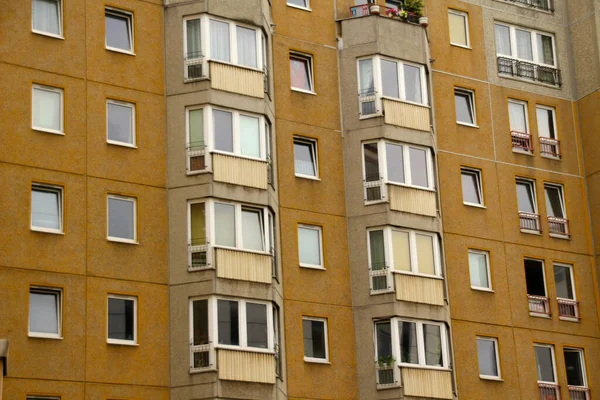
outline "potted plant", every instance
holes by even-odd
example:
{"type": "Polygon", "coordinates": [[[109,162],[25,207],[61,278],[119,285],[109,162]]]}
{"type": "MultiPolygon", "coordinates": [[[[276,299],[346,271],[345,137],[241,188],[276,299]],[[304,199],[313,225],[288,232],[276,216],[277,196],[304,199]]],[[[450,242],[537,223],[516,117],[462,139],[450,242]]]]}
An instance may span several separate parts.
{"type": "Polygon", "coordinates": [[[398,17],[399,15],[399,11],[395,9],[391,8],[388,8],[385,12],[388,17],[398,17]]]}
{"type": "Polygon", "coordinates": [[[424,8],[423,0],[406,0],[403,8],[408,14],[409,19],[410,17],[419,18],[423,16],[422,14],[423,6],[424,8]]]}
{"type": "Polygon", "coordinates": [[[395,361],[394,357],[391,354],[387,356],[379,356],[377,361],[379,368],[383,368],[392,367],[395,361]]]}
{"type": "Polygon", "coordinates": [[[374,3],[371,3],[369,8],[371,16],[372,15],[379,15],[380,13],[380,7],[376,2],[372,2],[374,3]]]}
{"type": "Polygon", "coordinates": [[[398,16],[399,16],[401,20],[405,21],[407,20],[409,16],[408,12],[403,9],[398,12],[398,16]]]}

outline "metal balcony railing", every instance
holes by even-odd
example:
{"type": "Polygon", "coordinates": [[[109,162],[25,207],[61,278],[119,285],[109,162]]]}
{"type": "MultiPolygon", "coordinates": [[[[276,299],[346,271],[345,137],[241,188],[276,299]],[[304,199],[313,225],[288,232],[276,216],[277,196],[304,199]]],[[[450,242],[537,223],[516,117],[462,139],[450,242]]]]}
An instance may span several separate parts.
{"type": "Polygon", "coordinates": [[[590,393],[590,389],[586,387],[578,386],[568,386],[569,393],[570,397],[570,400],[590,400],[591,398],[590,393]]]}
{"type": "Polygon", "coordinates": [[[554,10],[552,6],[551,0],[505,0],[507,1],[520,4],[545,11],[554,12],[554,10]]]}
{"type": "Polygon", "coordinates": [[[499,74],[503,74],[526,79],[554,86],[561,86],[561,75],[560,70],[555,68],[532,63],[518,60],[506,57],[497,57],[498,70],[499,74]]]}
{"type": "Polygon", "coordinates": [[[209,369],[213,367],[211,360],[211,346],[210,342],[204,344],[194,345],[194,339],[190,343],[190,348],[192,363],[190,370],[195,372],[204,370],[209,369]]]}
{"type": "Polygon", "coordinates": [[[377,114],[378,112],[376,104],[377,100],[377,92],[372,87],[367,89],[362,89],[359,93],[360,115],[363,116],[368,115],[377,114]]]}
{"type": "Polygon", "coordinates": [[[558,307],[559,317],[574,319],[579,319],[579,311],[578,302],[574,300],[564,299],[557,299],[558,307]]]}
{"type": "Polygon", "coordinates": [[[547,217],[548,221],[549,229],[550,234],[565,236],[570,236],[569,223],[568,219],[556,217],[549,216],[547,217]]]}
{"type": "Polygon", "coordinates": [[[547,297],[543,296],[532,295],[528,294],[529,311],[535,313],[540,314],[544,314],[549,316],[551,315],[550,310],[549,300],[547,297]]]}
{"type": "Polygon", "coordinates": [[[268,155],[267,158],[267,178],[268,184],[274,185],[274,173],[272,159],[270,155],[268,155]]]}
{"type": "MultiPolygon", "coordinates": [[[[402,20],[400,21],[407,22],[417,24],[419,23],[419,16],[412,13],[406,13],[406,17],[403,17],[402,11],[391,8],[385,6],[379,5],[379,15],[383,17],[387,17],[402,20]]],[[[371,13],[370,8],[370,4],[365,4],[363,5],[353,6],[349,8],[349,14],[350,18],[362,17],[370,15],[376,15],[371,13]]]]}
{"type": "Polygon", "coordinates": [[[190,142],[186,147],[186,151],[189,161],[188,172],[200,171],[205,170],[207,166],[206,163],[206,147],[204,142],[190,142]]]}
{"type": "Polygon", "coordinates": [[[366,202],[370,202],[381,201],[386,199],[386,187],[382,177],[378,175],[373,176],[367,176],[364,181],[364,194],[366,202]]]}
{"type": "Polygon", "coordinates": [[[520,229],[523,230],[541,232],[540,223],[540,216],[537,214],[525,212],[519,212],[520,225],[520,229]]]}
{"type": "Polygon", "coordinates": [[[539,393],[540,395],[540,400],[560,400],[560,388],[557,384],[540,383],[538,382],[539,393]]]}
{"type": "Polygon", "coordinates": [[[391,271],[390,267],[384,263],[374,263],[369,266],[369,272],[371,284],[371,292],[374,293],[389,291],[393,289],[392,282],[392,278],[391,271]]]}
{"type": "Polygon", "coordinates": [[[269,85],[269,80],[268,71],[266,67],[266,65],[263,69],[263,73],[264,73],[263,77],[264,85],[264,93],[269,93],[270,86],[269,85]]]}
{"type": "Polygon", "coordinates": [[[190,52],[185,54],[184,60],[185,66],[185,82],[189,82],[205,78],[206,76],[203,65],[204,63],[204,58],[201,52],[190,52]]]}
{"type": "Polygon", "coordinates": [[[383,388],[390,387],[398,385],[397,384],[395,376],[396,362],[392,360],[391,364],[382,364],[376,363],[377,379],[377,388],[383,388]]]}
{"type": "Polygon", "coordinates": [[[540,153],[544,156],[556,158],[561,158],[560,148],[560,144],[559,140],[545,137],[539,137],[540,145],[540,153]]]}
{"type": "Polygon", "coordinates": [[[188,267],[189,270],[199,270],[209,268],[208,257],[209,245],[205,238],[196,238],[191,240],[188,246],[189,257],[190,263],[188,267]]]}
{"type": "Polygon", "coordinates": [[[511,131],[512,146],[513,150],[517,150],[529,153],[533,152],[532,142],[532,138],[531,134],[522,132],[515,131],[511,131]]]}

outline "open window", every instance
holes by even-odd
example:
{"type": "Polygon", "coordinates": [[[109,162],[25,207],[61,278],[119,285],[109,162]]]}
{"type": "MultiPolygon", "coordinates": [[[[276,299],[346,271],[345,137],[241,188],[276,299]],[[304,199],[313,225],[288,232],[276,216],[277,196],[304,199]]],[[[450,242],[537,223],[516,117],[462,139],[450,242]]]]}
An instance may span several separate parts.
{"type": "Polygon", "coordinates": [[[116,295],[108,294],[107,331],[107,342],[112,344],[133,345],[137,344],[137,297],[130,296],[116,295]]]}
{"type": "Polygon", "coordinates": [[[58,38],[63,38],[63,17],[62,0],[32,0],[32,31],[36,33],[58,38]]]}
{"type": "Polygon", "coordinates": [[[498,339],[489,337],[476,337],[479,368],[479,375],[481,379],[486,379],[497,380],[501,379],[500,362],[498,344],[498,339]]]}
{"type": "Polygon", "coordinates": [[[298,225],[298,239],[299,261],[301,267],[317,269],[325,269],[324,256],[323,257],[322,227],[314,225],[298,225]]]}
{"type": "Polygon", "coordinates": [[[535,181],[527,179],[519,178],[516,181],[516,187],[518,206],[518,211],[520,222],[520,226],[521,232],[528,233],[541,233],[540,221],[540,217],[538,213],[536,192],[535,187],[535,181]]]}
{"type": "Polygon", "coordinates": [[[560,149],[560,145],[557,134],[556,115],[556,111],[554,107],[543,106],[541,105],[536,105],[536,114],[538,130],[538,134],[540,143],[540,152],[542,157],[557,159],[560,159],[561,154],[560,149]]]}
{"type": "Polygon", "coordinates": [[[32,286],[29,293],[29,337],[62,339],[62,289],[32,286]]]}
{"type": "Polygon", "coordinates": [[[547,295],[545,271],[544,262],[541,260],[525,258],[524,262],[525,274],[530,316],[549,317],[550,315],[550,310],[549,301],[547,295]]]}
{"type": "Polygon", "coordinates": [[[448,9],[448,15],[450,42],[453,45],[461,47],[470,48],[470,41],[469,28],[468,13],[452,9],[448,9]]]}
{"type": "Polygon", "coordinates": [[[314,94],[315,90],[314,85],[313,57],[308,54],[294,52],[289,54],[290,66],[290,77],[292,90],[314,94]]]}
{"type": "Polygon", "coordinates": [[[294,137],[293,141],[294,143],[294,153],[295,175],[298,177],[313,179],[318,179],[319,175],[318,168],[317,140],[301,137],[294,137]]]}
{"type": "Polygon", "coordinates": [[[396,360],[393,354],[393,343],[391,323],[390,320],[386,320],[379,322],[375,322],[376,359],[377,377],[377,387],[386,387],[395,386],[398,382],[396,367],[396,360]]]}
{"type": "Polygon", "coordinates": [[[107,8],[105,10],[105,43],[106,49],[123,53],[134,54],[134,39],[133,14],[130,12],[114,8],[107,8]]]}
{"type": "Polygon", "coordinates": [[[539,393],[542,400],[559,399],[560,388],[559,388],[557,379],[554,346],[542,344],[534,344],[534,349],[538,382],[539,393]]]}
{"type": "Polygon", "coordinates": [[[32,129],[38,131],[57,134],[64,135],[64,89],[36,84],[35,84],[32,87],[32,129]]]}
{"type": "Polygon", "coordinates": [[[559,317],[561,319],[577,321],[579,320],[579,306],[576,296],[574,274],[572,265],[559,263],[554,263],[554,274],[558,307],[559,317]]]}
{"type": "Polygon", "coordinates": [[[31,188],[31,220],[30,227],[32,231],[51,233],[63,233],[63,210],[64,206],[63,195],[64,189],[59,186],[34,183],[31,188]]]}
{"type": "Polygon", "coordinates": [[[476,112],[475,105],[475,95],[474,91],[466,89],[460,88],[455,88],[454,91],[456,115],[456,120],[458,124],[470,126],[477,126],[476,112]]]}
{"type": "Polygon", "coordinates": [[[461,167],[462,192],[463,196],[463,204],[471,206],[477,206],[484,207],[484,202],[482,184],[482,177],[481,170],[472,168],[461,167]]]}
{"type": "Polygon", "coordinates": [[[512,150],[515,152],[519,152],[529,154],[533,154],[533,149],[531,136],[529,128],[528,109],[528,103],[523,101],[513,99],[509,99],[508,102],[510,132],[512,139],[512,150]]]}
{"type": "Polygon", "coordinates": [[[545,183],[544,187],[546,199],[546,209],[548,216],[548,222],[550,235],[554,237],[566,238],[570,237],[569,222],[566,215],[566,211],[563,186],[557,184],[545,183]]]}
{"type": "Polygon", "coordinates": [[[583,349],[571,348],[564,348],[563,350],[569,393],[572,400],[590,400],[590,393],[587,378],[584,353],[583,349]]]}
{"type": "Polygon", "coordinates": [[[490,261],[489,252],[480,250],[468,249],[468,257],[470,276],[471,288],[477,290],[491,291],[492,289],[490,274],[490,261]]]}

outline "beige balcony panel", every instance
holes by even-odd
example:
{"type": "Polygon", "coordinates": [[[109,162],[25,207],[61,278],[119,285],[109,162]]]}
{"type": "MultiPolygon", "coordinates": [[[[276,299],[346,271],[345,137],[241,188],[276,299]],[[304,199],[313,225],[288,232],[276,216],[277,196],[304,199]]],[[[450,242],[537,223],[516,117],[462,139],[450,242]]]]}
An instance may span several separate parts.
{"type": "Polygon", "coordinates": [[[216,251],[217,273],[217,277],[222,278],[264,283],[270,284],[272,280],[272,261],[271,256],[241,251],[217,248],[216,251]]]}
{"type": "Polygon", "coordinates": [[[275,371],[275,358],[273,354],[257,353],[251,352],[218,349],[218,379],[274,384],[276,380],[275,371]]]}
{"type": "Polygon", "coordinates": [[[453,399],[452,380],[452,375],[450,371],[445,371],[411,368],[406,368],[402,367],[402,381],[404,388],[404,396],[411,396],[442,399],[453,399]]]}
{"type": "Polygon", "coordinates": [[[264,98],[264,76],[263,72],[226,64],[219,63],[214,61],[210,63],[210,70],[211,88],[259,98],[264,98]]]}
{"type": "Polygon", "coordinates": [[[233,184],[267,190],[268,181],[267,176],[267,162],[259,161],[232,156],[214,153],[212,157],[214,176],[215,181],[223,182],[233,184]]]}
{"type": "Polygon", "coordinates": [[[398,126],[429,132],[430,130],[430,111],[428,107],[416,105],[399,101],[384,98],[383,100],[382,98],[385,117],[385,123],[398,126]]]}
{"type": "Polygon", "coordinates": [[[444,295],[443,280],[439,279],[403,274],[395,274],[395,287],[397,300],[441,306],[444,306],[444,295]]]}
{"type": "Polygon", "coordinates": [[[435,217],[437,214],[436,193],[431,191],[417,189],[401,186],[389,185],[390,208],[393,210],[435,217]]]}

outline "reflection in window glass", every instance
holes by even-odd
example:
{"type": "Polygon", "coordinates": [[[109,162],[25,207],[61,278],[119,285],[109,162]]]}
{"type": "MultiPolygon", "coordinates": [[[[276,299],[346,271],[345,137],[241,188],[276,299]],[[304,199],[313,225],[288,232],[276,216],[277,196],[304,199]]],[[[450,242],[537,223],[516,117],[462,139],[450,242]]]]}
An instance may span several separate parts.
{"type": "Polygon", "coordinates": [[[578,349],[564,349],[565,366],[567,378],[567,382],[569,386],[575,386],[586,387],[587,385],[584,366],[583,351],[578,349]]]}
{"type": "Polygon", "coordinates": [[[389,181],[399,183],[405,183],[404,172],[403,150],[403,146],[390,143],[386,143],[386,154],[388,178],[389,181]]]}
{"type": "Polygon", "coordinates": [[[555,186],[545,185],[546,201],[546,209],[549,216],[561,218],[565,218],[564,212],[562,195],[562,191],[559,186],[555,186]]]}
{"type": "Polygon", "coordinates": [[[133,341],[135,340],[134,335],[134,300],[130,299],[108,297],[108,338],[111,339],[133,341]]]}
{"type": "Polygon", "coordinates": [[[496,346],[495,340],[491,339],[487,339],[477,338],[478,364],[479,362],[479,372],[481,376],[499,377],[498,365],[497,361],[496,346]]]}
{"type": "Polygon", "coordinates": [[[473,102],[473,93],[469,91],[455,89],[454,96],[455,96],[455,100],[456,118],[457,122],[461,122],[467,124],[475,125],[475,120],[473,102]]]}
{"type": "Polygon", "coordinates": [[[134,145],[133,130],[133,107],[130,105],[124,105],[111,102],[107,102],[107,137],[109,141],[114,141],[134,145]]]}
{"type": "Polygon", "coordinates": [[[574,300],[573,282],[571,272],[572,271],[570,267],[561,265],[554,265],[554,273],[556,285],[556,290],[557,298],[574,300]]]}
{"type": "Polygon", "coordinates": [[[426,150],[414,148],[409,148],[411,169],[411,183],[415,186],[428,187],[427,156],[426,150]]]}
{"type": "Polygon", "coordinates": [[[461,172],[462,186],[463,202],[471,204],[477,204],[482,205],[480,182],[479,180],[480,176],[476,171],[462,170],[461,172]]]}
{"type": "Polygon", "coordinates": [[[298,57],[290,56],[290,64],[291,84],[292,88],[294,88],[308,91],[312,91],[311,76],[311,69],[310,60],[306,58],[302,58],[298,57]]]}
{"type": "Polygon", "coordinates": [[[127,14],[107,10],[105,16],[106,47],[109,47],[126,51],[132,51],[131,24],[131,17],[127,14]]]}
{"type": "Polygon", "coordinates": [[[325,322],[323,321],[303,319],[304,356],[310,358],[325,359],[327,358],[326,349],[326,341],[325,337],[326,333],[325,328],[325,322]]]}
{"type": "Polygon", "coordinates": [[[554,383],[555,381],[554,365],[553,364],[554,361],[552,348],[548,346],[539,346],[535,345],[534,348],[538,381],[554,383]]]}
{"type": "Polygon", "coordinates": [[[423,324],[424,345],[425,349],[425,357],[426,365],[433,366],[443,366],[443,360],[441,340],[441,329],[439,325],[423,324]]]}
{"type": "Polygon", "coordinates": [[[249,250],[264,251],[263,234],[263,223],[261,213],[261,211],[257,210],[242,209],[242,237],[244,248],[249,250]]]}
{"type": "Polygon", "coordinates": [[[267,306],[264,304],[246,303],[246,314],[247,336],[247,343],[248,347],[264,348],[264,349],[268,348],[268,339],[267,316],[267,306]]]}
{"type": "Polygon", "coordinates": [[[217,245],[232,247],[236,247],[235,228],[235,206],[230,204],[216,203],[214,204],[215,222],[215,241],[217,245]]]}
{"type": "Polygon", "coordinates": [[[399,90],[398,75],[398,63],[393,61],[382,59],[381,62],[382,79],[383,85],[383,95],[389,97],[396,98],[400,98],[399,90]]]}
{"type": "Polygon", "coordinates": [[[387,322],[382,322],[374,324],[376,328],[377,344],[377,354],[378,358],[386,358],[392,356],[392,348],[391,325],[389,321],[387,322]]]}
{"type": "Polygon", "coordinates": [[[214,125],[215,149],[218,150],[228,152],[233,152],[233,130],[232,113],[215,109],[213,112],[214,125]]]}
{"type": "Polygon", "coordinates": [[[518,181],[516,185],[517,191],[518,205],[519,212],[535,213],[534,198],[533,186],[530,182],[518,181]]]}
{"type": "Polygon", "coordinates": [[[112,238],[118,238],[131,240],[135,240],[134,227],[135,222],[134,218],[135,210],[135,204],[133,199],[125,199],[112,197],[108,197],[108,236],[112,238]]]}
{"type": "Polygon", "coordinates": [[[233,345],[237,346],[240,344],[239,339],[239,317],[238,302],[219,299],[217,303],[218,325],[218,340],[219,344],[233,345]]]}
{"type": "Polygon", "coordinates": [[[413,322],[399,321],[400,352],[401,354],[401,362],[406,363],[415,364],[419,364],[418,357],[418,347],[417,342],[416,323],[413,322]]]}
{"type": "Polygon", "coordinates": [[[480,252],[469,251],[468,256],[470,275],[471,286],[477,288],[484,288],[489,289],[490,287],[488,273],[488,256],[486,253],[480,252]]]}
{"type": "Polygon", "coordinates": [[[51,290],[37,289],[30,289],[29,306],[29,333],[54,334],[58,336],[59,332],[60,292],[51,290]]]}
{"type": "Polygon", "coordinates": [[[419,103],[423,103],[421,84],[421,69],[417,67],[405,64],[404,65],[405,94],[405,100],[419,103]]]}

